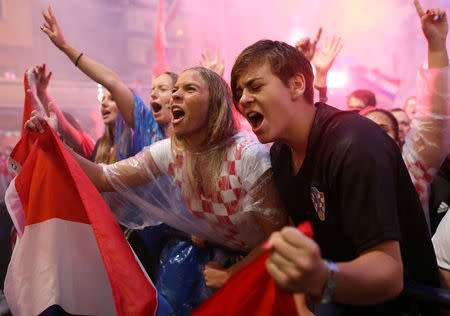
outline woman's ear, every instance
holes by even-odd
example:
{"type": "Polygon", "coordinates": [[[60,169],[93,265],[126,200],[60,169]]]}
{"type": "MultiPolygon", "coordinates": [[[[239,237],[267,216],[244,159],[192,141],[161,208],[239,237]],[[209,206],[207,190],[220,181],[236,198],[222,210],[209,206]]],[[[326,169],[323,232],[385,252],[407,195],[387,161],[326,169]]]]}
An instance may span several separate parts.
{"type": "Polygon", "coordinates": [[[289,81],[289,86],[291,97],[293,101],[304,94],[305,90],[305,77],[300,73],[296,73],[289,81]]]}

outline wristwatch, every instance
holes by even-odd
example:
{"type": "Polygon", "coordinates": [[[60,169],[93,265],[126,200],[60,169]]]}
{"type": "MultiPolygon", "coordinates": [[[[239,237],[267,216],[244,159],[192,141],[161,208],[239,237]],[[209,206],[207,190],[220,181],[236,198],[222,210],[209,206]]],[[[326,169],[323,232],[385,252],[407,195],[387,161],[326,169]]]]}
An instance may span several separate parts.
{"type": "Polygon", "coordinates": [[[328,101],[327,92],[327,86],[321,87],[314,85],[314,87],[319,93],[319,101],[325,103],[328,101]]]}
{"type": "Polygon", "coordinates": [[[322,297],[321,302],[323,304],[330,303],[333,298],[336,290],[337,284],[337,273],[339,270],[337,266],[334,262],[325,260],[328,269],[327,278],[327,279],[322,297]]]}
{"type": "Polygon", "coordinates": [[[323,292],[321,296],[306,295],[307,304],[308,303],[312,305],[323,304],[330,303],[333,298],[336,290],[337,282],[337,273],[339,270],[336,264],[332,261],[324,260],[326,264],[327,268],[327,280],[325,284],[323,292]]]}

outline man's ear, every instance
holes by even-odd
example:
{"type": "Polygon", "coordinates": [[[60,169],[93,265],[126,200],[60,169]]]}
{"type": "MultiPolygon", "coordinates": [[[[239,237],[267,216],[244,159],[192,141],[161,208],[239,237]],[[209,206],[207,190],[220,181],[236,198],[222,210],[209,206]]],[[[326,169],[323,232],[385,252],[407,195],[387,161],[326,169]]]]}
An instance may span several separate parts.
{"type": "Polygon", "coordinates": [[[289,86],[291,98],[293,101],[304,94],[305,90],[306,83],[305,78],[302,73],[297,73],[290,79],[289,80],[289,86]]]}

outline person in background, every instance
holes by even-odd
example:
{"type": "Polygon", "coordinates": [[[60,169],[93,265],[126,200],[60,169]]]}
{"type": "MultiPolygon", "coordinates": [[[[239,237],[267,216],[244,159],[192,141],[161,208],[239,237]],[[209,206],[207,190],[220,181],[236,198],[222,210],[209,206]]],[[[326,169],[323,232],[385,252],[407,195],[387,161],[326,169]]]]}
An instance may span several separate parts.
{"type": "Polygon", "coordinates": [[[140,151],[143,147],[161,139],[165,138],[166,130],[168,124],[171,118],[167,105],[169,101],[176,74],[168,73],[163,73],[154,80],[152,91],[155,93],[150,97],[151,109],[145,106],[141,98],[135,93],[110,69],[92,59],[69,44],[65,39],[54,15],[50,7],[47,12],[43,11],[44,22],[41,29],[49,38],[55,46],[59,49],[85,74],[93,80],[100,84],[108,90],[125,124],[133,130],[131,144],[128,137],[124,137],[125,141],[121,142],[122,132],[124,125],[116,130],[117,148],[119,160],[135,154],[140,151]]]}
{"type": "MultiPolygon", "coordinates": [[[[69,147],[82,156],[93,161],[100,163],[113,163],[117,161],[117,151],[115,143],[115,127],[118,110],[115,102],[110,93],[106,90],[102,98],[99,110],[104,126],[104,130],[103,134],[94,145],[92,140],[87,134],[83,132],[74,118],[72,117],[70,122],[52,99],[48,92],[48,87],[52,72],[46,73],[46,64],[34,67],[34,72],[36,80],[36,88],[37,96],[46,113],[46,114],[55,130],[69,147]]],[[[36,102],[35,97],[30,90],[28,94],[33,101],[36,102]]]]}
{"type": "Polygon", "coordinates": [[[354,90],[348,97],[347,100],[347,104],[348,110],[354,110],[359,111],[368,107],[375,108],[377,104],[375,95],[372,91],[364,89],[354,90]]]}
{"type": "Polygon", "coordinates": [[[364,110],[359,113],[362,115],[377,123],[396,143],[400,146],[401,142],[400,141],[400,135],[399,126],[397,121],[394,115],[390,112],[386,110],[379,108],[373,109],[371,108],[367,111],[364,110]]]}
{"type": "MultiPolygon", "coordinates": [[[[448,55],[445,41],[448,33],[447,18],[445,12],[437,9],[431,9],[422,15],[422,29],[428,43],[428,68],[421,67],[418,72],[417,81],[417,97],[416,112],[413,117],[410,130],[401,149],[403,158],[420,199],[430,233],[431,229],[429,206],[430,185],[450,149],[450,119],[448,95],[449,91],[448,83],[449,69],[448,55]]],[[[369,111],[362,110],[360,114],[370,118],[382,127],[390,125],[386,119],[387,115],[374,115],[369,111]]],[[[397,122],[393,122],[391,126],[395,126],[397,122]]]]}
{"type": "Polygon", "coordinates": [[[411,128],[411,120],[405,111],[399,108],[395,108],[391,110],[392,115],[393,114],[397,121],[399,130],[399,134],[400,148],[402,148],[405,141],[405,138],[411,128]]]}
{"type": "Polygon", "coordinates": [[[415,113],[416,113],[417,100],[416,96],[411,96],[407,98],[403,106],[403,109],[407,114],[410,120],[412,121],[413,118],[415,113]]]}
{"type": "MultiPolygon", "coordinates": [[[[89,159],[92,155],[94,150],[94,143],[91,137],[82,131],[80,126],[73,117],[63,113],[55,103],[50,96],[47,89],[53,73],[49,72],[47,75],[46,64],[40,65],[33,68],[35,79],[31,84],[35,84],[37,96],[43,108],[46,112],[45,114],[53,119],[55,130],[68,146],[70,147],[79,154],[89,159]]],[[[37,98],[30,90],[26,92],[33,99],[37,98]]],[[[106,126],[108,120],[104,122],[106,126]]],[[[117,113],[117,108],[114,112],[117,113]]]]}

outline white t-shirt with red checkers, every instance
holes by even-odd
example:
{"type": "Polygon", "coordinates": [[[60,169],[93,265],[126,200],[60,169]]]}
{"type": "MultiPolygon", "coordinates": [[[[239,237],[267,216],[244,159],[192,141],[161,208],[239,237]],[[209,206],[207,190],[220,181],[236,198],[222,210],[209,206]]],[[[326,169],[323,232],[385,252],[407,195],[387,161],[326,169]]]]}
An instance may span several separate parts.
{"type": "MultiPolygon", "coordinates": [[[[184,196],[185,203],[190,212],[197,218],[208,221],[219,234],[223,234],[228,244],[240,249],[252,248],[264,239],[264,235],[258,226],[253,215],[246,211],[258,211],[258,202],[251,200],[249,192],[255,189],[256,181],[271,167],[269,153],[263,145],[242,135],[238,134],[234,143],[227,148],[226,158],[223,162],[220,175],[219,190],[211,194],[206,194],[199,189],[197,196],[184,196]]],[[[185,163],[185,153],[178,154],[174,157],[171,151],[171,139],[166,139],[152,145],[150,149],[152,157],[161,172],[170,174],[181,189],[187,184],[183,180],[183,170],[185,163]]],[[[273,216],[272,212],[276,212],[280,210],[261,210],[262,216],[273,216]]]]}

